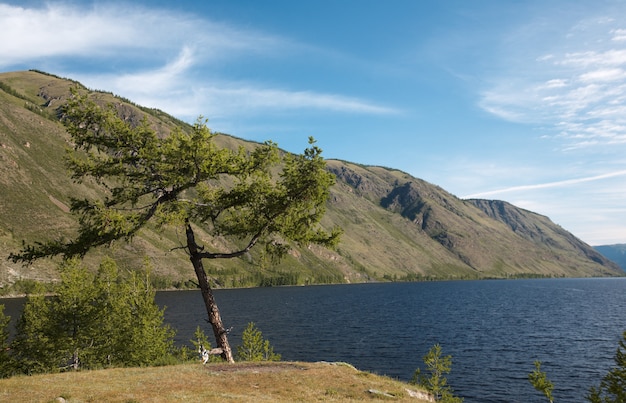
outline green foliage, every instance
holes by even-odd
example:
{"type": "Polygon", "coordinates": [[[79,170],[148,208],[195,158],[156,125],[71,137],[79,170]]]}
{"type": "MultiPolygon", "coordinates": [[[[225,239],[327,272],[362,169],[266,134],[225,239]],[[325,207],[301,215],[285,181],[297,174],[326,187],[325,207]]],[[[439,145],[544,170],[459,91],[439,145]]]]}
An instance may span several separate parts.
{"type": "Polygon", "coordinates": [[[2,304],[0,304],[0,378],[8,377],[13,374],[14,368],[14,364],[12,358],[9,354],[9,341],[8,343],[9,333],[8,328],[10,321],[10,316],[5,315],[4,310],[5,306],[2,304]]]}
{"type": "Polygon", "coordinates": [[[132,271],[126,281],[115,281],[119,276],[115,263],[109,260],[102,265],[97,280],[101,283],[102,295],[101,299],[108,308],[108,314],[113,319],[109,321],[110,334],[120,333],[120,337],[112,340],[109,346],[110,351],[102,351],[113,360],[112,365],[129,365],[136,366],[157,363],[170,353],[172,348],[174,332],[169,326],[164,325],[163,312],[154,302],[155,292],[151,285],[149,270],[143,276],[132,271]]]}
{"type": "MultiPolygon", "coordinates": [[[[288,252],[290,241],[302,245],[313,243],[335,247],[342,232],[337,228],[328,233],[319,226],[335,176],[326,170],[326,164],[313,138],[309,138],[309,146],[302,155],[280,153],[275,143],[267,142],[248,151],[242,146],[235,150],[217,147],[213,141],[214,135],[200,119],[185,132],[178,126],[166,136],[158,136],[145,115],[139,123],[134,119],[122,119],[116,105],[110,104],[103,107],[75,89],[62,111],[63,120],[75,148],[67,153],[66,164],[75,182],[93,181],[105,190],[105,196],[94,199],[72,199],[70,211],[78,217],[79,228],[73,240],[57,239],[25,246],[20,253],[8,256],[14,262],[32,263],[36,259],[60,255],[65,259],[81,257],[97,246],[108,246],[117,240],[129,241],[151,221],[159,226],[170,224],[185,227],[186,247],[205,299],[210,300],[210,288],[201,259],[224,259],[244,256],[258,243],[265,244],[268,255],[282,257],[288,252]],[[192,224],[199,225],[211,236],[226,238],[235,245],[233,250],[213,252],[196,243],[192,224]]],[[[226,360],[233,360],[216,305],[208,301],[207,312],[226,360]]]]}
{"type": "Polygon", "coordinates": [[[43,107],[34,104],[30,102],[26,102],[24,105],[25,108],[47,119],[54,121],[56,121],[56,116],[43,107]]]}
{"type": "Polygon", "coordinates": [[[194,337],[191,341],[194,346],[195,350],[198,351],[200,347],[200,346],[204,346],[205,349],[210,350],[211,348],[211,344],[208,338],[208,337],[201,328],[202,327],[198,326],[197,327],[194,333],[194,337]]]}
{"type": "MultiPolygon", "coordinates": [[[[326,164],[313,138],[309,138],[309,146],[302,155],[283,154],[272,141],[248,150],[242,146],[235,150],[217,147],[213,141],[214,135],[200,118],[187,132],[178,127],[165,136],[160,136],[152,129],[146,116],[140,121],[122,119],[116,105],[110,104],[103,107],[75,89],[62,112],[63,120],[75,148],[67,153],[66,164],[75,182],[92,181],[103,187],[107,195],[94,199],[71,199],[71,212],[78,216],[79,227],[75,238],[69,240],[59,239],[27,245],[19,253],[8,256],[14,262],[32,263],[36,259],[60,255],[65,259],[84,256],[92,248],[109,245],[118,240],[129,241],[150,222],[161,226],[171,224],[185,227],[186,247],[205,300],[211,301],[211,291],[201,259],[224,259],[244,256],[258,243],[265,244],[268,255],[282,257],[288,252],[290,241],[302,245],[313,243],[335,247],[342,232],[337,228],[328,233],[319,226],[335,176],[326,170],[326,164]],[[227,238],[235,250],[213,252],[196,243],[192,224],[201,225],[210,236],[227,238]]],[[[225,359],[233,361],[217,306],[212,302],[207,302],[207,312],[225,359]]]]}
{"type": "Polygon", "coordinates": [[[81,88],[86,88],[81,84],[77,81],[75,80],[63,77],[37,69],[29,69],[30,72],[34,72],[47,76],[64,80],[71,82],[75,85],[81,88]]]}
{"type": "Polygon", "coordinates": [[[127,279],[122,280],[114,260],[106,259],[101,264],[96,276],[92,274],[76,260],[66,261],[60,268],[62,280],[54,296],[46,298],[41,289],[27,297],[23,312],[18,323],[16,337],[12,344],[12,354],[18,365],[19,372],[28,374],[82,368],[90,369],[111,366],[137,366],[158,364],[171,354],[173,346],[173,331],[163,324],[163,312],[154,302],[155,290],[151,287],[149,278],[133,272],[127,279]]]}
{"type": "Polygon", "coordinates": [[[552,392],[554,387],[553,383],[548,379],[546,373],[541,371],[541,361],[535,361],[534,363],[535,369],[528,376],[529,381],[534,388],[538,391],[542,393],[548,400],[551,403],[553,402],[552,392]]]}
{"type": "Polygon", "coordinates": [[[50,320],[50,308],[49,303],[45,298],[43,288],[36,287],[35,292],[27,296],[25,305],[17,324],[17,332],[16,337],[11,344],[11,350],[19,372],[27,374],[56,371],[60,364],[54,351],[55,346],[54,344],[52,324],[50,320]]]}
{"type": "Polygon", "coordinates": [[[609,371],[603,378],[598,388],[592,387],[589,394],[585,397],[592,403],[626,403],[626,330],[622,336],[614,359],[616,366],[609,371]]]}
{"type": "Polygon", "coordinates": [[[464,399],[453,396],[453,391],[448,384],[445,375],[451,372],[452,360],[452,356],[442,356],[442,350],[440,344],[435,344],[423,358],[429,376],[423,375],[420,368],[416,370],[412,379],[411,383],[420,385],[432,393],[436,401],[451,403],[460,403],[464,399]]]}
{"type": "Polygon", "coordinates": [[[28,100],[28,98],[14,89],[8,84],[4,82],[0,81],[0,89],[8,94],[24,100],[28,100]]]}
{"type": "Polygon", "coordinates": [[[242,345],[237,347],[237,356],[238,360],[247,361],[280,361],[281,355],[275,353],[269,341],[264,339],[260,330],[255,326],[254,322],[249,322],[242,335],[242,345]]]}
{"type": "Polygon", "coordinates": [[[239,250],[223,252],[203,251],[201,258],[230,258],[245,255],[257,242],[265,243],[268,254],[285,255],[289,239],[300,244],[317,243],[329,246],[337,244],[341,232],[338,228],[327,234],[317,226],[324,213],[330,187],[334,182],[334,175],[326,171],[326,164],[312,137],[303,155],[281,154],[274,143],[268,142],[248,151],[241,147],[235,150],[216,147],[213,141],[214,135],[200,119],[187,132],[177,127],[167,137],[158,137],[146,118],[134,126],[119,116],[114,104],[103,107],[74,91],[63,111],[64,122],[74,144],[74,150],[67,153],[66,164],[74,181],[93,180],[107,189],[108,195],[101,200],[72,199],[71,210],[79,219],[78,236],[70,241],[59,239],[26,246],[19,254],[11,254],[11,260],[29,263],[38,258],[61,255],[65,258],[83,255],[93,247],[107,245],[116,240],[130,240],[149,221],[159,224],[185,224],[190,221],[200,224],[212,235],[229,237],[234,240],[247,240],[239,250]]]}
{"type": "MultiPolygon", "coordinates": [[[[201,328],[202,327],[198,326],[197,327],[194,333],[194,337],[191,341],[194,347],[194,351],[198,354],[200,353],[200,346],[204,347],[207,350],[211,350],[211,343],[208,337],[201,328]]],[[[209,358],[209,362],[217,362],[221,361],[220,356],[210,355],[209,358]]]]}
{"type": "Polygon", "coordinates": [[[47,291],[52,291],[52,284],[40,284],[36,281],[31,279],[18,279],[12,284],[2,288],[0,288],[0,295],[24,295],[34,293],[40,287],[44,287],[47,291]]]}

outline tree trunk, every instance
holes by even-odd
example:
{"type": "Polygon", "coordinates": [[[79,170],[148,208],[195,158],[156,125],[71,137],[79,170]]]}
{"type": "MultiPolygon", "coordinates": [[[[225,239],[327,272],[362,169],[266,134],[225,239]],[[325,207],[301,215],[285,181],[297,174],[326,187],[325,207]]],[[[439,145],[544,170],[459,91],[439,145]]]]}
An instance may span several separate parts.
{"type": "Polygon", "coordinates": [[[235,363],[232,352],[227,336],[227,332],[224,327],[222,321],[218,307],[216,303],[203,266],[198,245],[196,243],[194,233],[189,223],[187,223],[186,233],[187,239],[187,246],[190,253],[190,259],[193,265],[196,274],[208,315],[209,321],[212,326],[216,341],[218,347],[222,349],[222,356],[228,363],[235,363]]]}

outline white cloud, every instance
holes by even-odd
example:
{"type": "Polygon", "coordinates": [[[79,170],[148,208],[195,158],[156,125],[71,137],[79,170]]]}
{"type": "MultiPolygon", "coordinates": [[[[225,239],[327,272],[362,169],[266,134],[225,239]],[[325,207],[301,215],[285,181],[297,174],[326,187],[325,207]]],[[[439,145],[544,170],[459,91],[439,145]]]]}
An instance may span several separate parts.
{"type": "Polygon", "coordinates": [[[244,53],[254,54],[271,52],[288,45],[278,37],[249,30],[243,30],[209,20],[198,18],[189,14],[173,13],[156,8],[148,8],[121,3],[96,5],[90,8],[51,3],[44,8],[27,8],[0,4],[0,52],[3,56],[0,60],[0,67],[51,57],[99,58],[114,55],[118,60],[125,53],[127,58],[147,59],[188,46],[202,49],[204,59],[214,61],[244,53]]]}
{"type": "Polygon", "coordinates": [[[614,35],[613,36],[611,39],[614,41],[626,41],[626,29],[615,29],[610,32],[614,35]]]}
{"type": "Polygon", "coordinates": [[[622,69],[618,68],[611,68],[609,69],[601,69],[588,72],[581,74],[579,78],[582,82],[612,82],[619,81],[623,80],[626,76],[626,72],[622,69]]]}
{"type": "Polygon", "coordinates": [[[570,53],[566,53],[561,59],[553,60],[555,65],[569,66],[583,69],[595,66],[618,66],[626,63],[626,49],[615,49],[611,49],[596,51],[597,50],[577,52],[570,53]]]}
{"type": "MultiPolygon", "coordinates": [[[[176,59],[158,69],[104,77],[111,82],[104,85],[110,84],[113,88],[120,90],[128,89],[138,94],[157,94],[174,88],[181,80],[186,72],[193,66],[195,58],[192,49],[188,47],[184,47],[176,59]]],[[[102,88],[109,88],[108,86],[102,88]]]]}
{"type": "Polygon", "coordinates": [[[533,125],[541,128],[545,138],[551,138],[559,142],[561,151],[586,150],[601,152],[601,146],[626,144],[626,51],[626,29],[620,27],[616,18],[590,17],[572,25],[573,29],[561,30],[561,38],[553,33],[543,38],[542,49],[532,46],[512,61],[482,94],[479,104],[484,110],[505,120],[533,125]]]}
{"type": "Polygon", "coordinates": [[[237,108],[242,106],[251,110],[279,108],[277,109],[300,109],[304,108],[323,109],[340,112],[376,114],[383,114],[398,113],[393,109],[381,106],[358,99],[335,94],[328,94],[309,91],[290,91],[277,89],[259,88],[243,86],[239,87],[220,88],[216,87],[204,89],[208,99],[218,103],[225,103],[237,108]]]}
{"type": "Polygon", "coordinates": [[[465,199],[489,197],[506,193],[517,192],[523,192],[532,190],[571,186],[587,182],[591,182],[626,175],[626,170],[618,170],[620,171],[609,172],[597,175],[587,177],[564,180],[552,182],[536,184],[516,186],[501,189],[482,192],[461,197],[465,199]]]}
{"type": "MultiPolygon", "coordinates": [[[[292,91],[258,87],[235,83],[223,83],[219,86],[209,86],[201,85],[187,91],[182,91],[178,98],[171,93],[158,96],[153,92],[132,92],[127,96],[143,105],[159,108],[186,119],[193,119],[199,115],[205,115],[211,119],[248,116],[274,110],[285,111],[303,109],[332,111],[346,113],[375,114],[391,114],[400,113],[393,109],[378,105],[362,100],[334,94],[327,94],[310,91],[292,91]]],[[[144,78],[133,77],[134,82],[144,81],[144,78]]],[[[172,87],[171,92],[178,91],[172,87]]]]}
{"type": "Polygon", "coordinates": [[[0,4],[0,38],[0,52],[3,56],[0,65],[7,65],[45,57],[103,55],[109,52],[112,47],[118,49],[145,46],[149,36],[143,38],[137,34],[138,21],[124,13],[114,14],[109,10],[81,10],[61,5],[49,5],[44,9],[30,9],[0,4]]]}
{"type": "Polygon", "coordinates": [[[177,116],[193,120],[200,114],[222,117],[278,110],[306,109],[365,114],[392,114],[400,111],[365,100],[340,94],[322,93],[305,89],[274,88],[264,83],[225,81],[217,71],[225,63],[239,62],[250,63],[250,57],[280,58],[309,47],[275,36],[252,30],[248,30],[188,15],[168,12],[155,8],[145,8],[121,3],[96,5],[89,9],[52,3],[41,9],[19,7],[0,4],[0,67],[18,64],[26,65],[40,59],[65,61],[67,57],[86,60],[91,64],[99,63],[101,68],[87,73],[76,71],[75,63],[70,63],[61,74],[76,79],[91,88],[111,91],[143,105],[162,109],[177,116]],[[115,65],[124,65],[124,71],[120,71],[115,65]]]}
{"type": "Polygon", "coordinates": [[[285,111],[302,109],[331,111],[345,113],[384,115],[401,113],[400,110],[379,105],[362,99],[336,94],[321,93],[313,91],[298,91],[270,88],[255,84],[216,80],[197,81],[191,70],[195,67],[197,58],[193,49],[185,47],[174,60],[157,69],[136,72],[131,74],[73,74],[72,77],[93,89],[105,89],[145,106],[158,108],[179,117],[192,121],[201,114],[211,119],[258,114],[273,110],[285,111]]]}
{"type": "Polygon", "coordinates": [[[562,88],[567,86],[568,85],[568,81],[564,79],[552,79],[547,81],[544,85],[539,87],[541,89],[547,89],[562,88]]]}

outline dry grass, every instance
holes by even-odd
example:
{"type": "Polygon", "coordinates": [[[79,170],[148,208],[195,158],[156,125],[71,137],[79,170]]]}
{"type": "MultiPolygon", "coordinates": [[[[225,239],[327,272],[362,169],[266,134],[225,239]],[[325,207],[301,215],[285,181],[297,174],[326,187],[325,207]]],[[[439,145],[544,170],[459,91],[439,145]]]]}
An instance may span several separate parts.
{"type": "Polygon", "coordinates": [[[211,364],[205,366],[198,364],[189,364],[160,367],[117,369],[31,376],[21,376],[0,380],[0,401],[25,402],[52,402],[61,397],[68,402],[164,402],[181,401],[286,402],[386,400],[419,402],[428,401],[409,396],[408,390],[419,391],[415,386],[384,377],[360,371],[347,364],[328,363],[276,362],[264,363],[211,364]]]}

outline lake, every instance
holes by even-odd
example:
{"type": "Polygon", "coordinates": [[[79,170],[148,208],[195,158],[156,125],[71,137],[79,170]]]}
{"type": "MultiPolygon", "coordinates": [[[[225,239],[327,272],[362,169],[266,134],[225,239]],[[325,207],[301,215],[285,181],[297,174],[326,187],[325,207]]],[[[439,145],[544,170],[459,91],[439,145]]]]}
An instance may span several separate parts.
{"type": "MultiPolygon", "coordinates": [[[[254,322],[284,360],[319,361],[346,361],[361,369],[409,381],[417,367],[424,367],[422,358],[434,344],[439,343],[445,355],[453,355],[452,371],[448,376],[449,383],[466,402],[545,402],[544,398],[526,380],[535,360],[542,360],[542,369],[555,386],[554,401],[583,402],[590,386],[596,386],[614,363],[613,358],[626,323],[626,278],[602,279],[483,280],[477,281],[368,284],[217,290],[215,294],[225,326],[233,328],[229,340],[234,348],[241,342],[241,334],[248,322],[254,322]]],[[[157,303],[166,307],[165,320],[177,329],[177,344],[189,344],[197,325],[213,338],[199,291],[158,292],[157,303]]],[[[7,314],[18,300],[8,300],[7,314]]]]}

